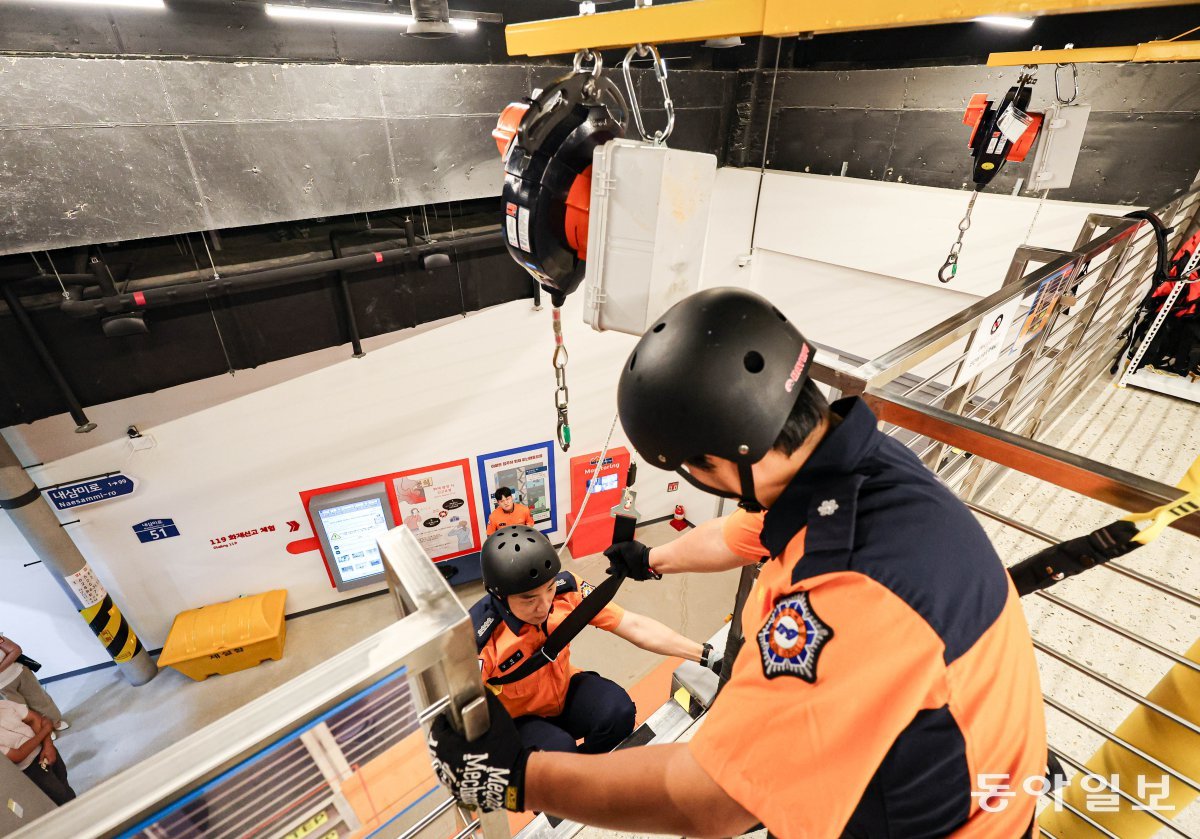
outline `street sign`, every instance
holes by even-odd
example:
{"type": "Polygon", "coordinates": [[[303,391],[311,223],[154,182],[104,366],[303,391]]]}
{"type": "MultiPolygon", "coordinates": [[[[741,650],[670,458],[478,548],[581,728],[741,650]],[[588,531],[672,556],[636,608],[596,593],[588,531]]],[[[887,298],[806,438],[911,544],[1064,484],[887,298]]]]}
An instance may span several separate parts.
{"type": "Polygon", "coordinates": [[[124,474],[116,473],[110,475],[55,487],[46,491],[47,499],[60,511],[66,510],[129,494],[135,490],[135,481],[124,474]]]}
{"type": "Polygon", "coordinates": [[[168,518],[146,520],[133,526],[132,528],[140,542],[145,543],[162,540],[168,538],[180,536],[179,530],[172,519],[168,518]]]}

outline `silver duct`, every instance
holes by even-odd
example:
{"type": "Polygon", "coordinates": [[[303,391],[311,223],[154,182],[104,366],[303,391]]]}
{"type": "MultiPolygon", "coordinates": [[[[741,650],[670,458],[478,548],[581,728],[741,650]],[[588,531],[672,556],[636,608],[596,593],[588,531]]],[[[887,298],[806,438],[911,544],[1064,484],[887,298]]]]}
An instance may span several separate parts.
{"type": "Polygon", "coordinates": [[[412,0],[411,5],[412,13],[415,20],[407,29],[407,35],[424,38],[440,38],[456,34],[456,30],[450,22],[448,0],[412,0]]]}

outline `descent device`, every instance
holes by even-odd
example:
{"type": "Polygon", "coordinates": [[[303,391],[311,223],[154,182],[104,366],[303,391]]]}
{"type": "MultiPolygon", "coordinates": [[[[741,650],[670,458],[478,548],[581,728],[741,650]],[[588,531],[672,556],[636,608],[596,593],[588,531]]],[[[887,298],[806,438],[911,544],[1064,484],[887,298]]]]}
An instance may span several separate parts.
{"type": "Polygon", "coordinates": [[[591,182],[591,165],[595,148],[626,133],[627,106],[619,88],[601,75],[601,55],[587,51],[576,54],[571,74],[505,108],[492,134],[503,158],[505,174],[502,192],[505,240],[509,252],[547,291],[557,307],[582,282],[587,249],[587,227],[591,182]],[[586,60],[592,60],[591,69],[583,69],[586,60]]]}
{"type": "Polygon", "coordinates": [[[938,274],[939,282],[948,283],[955,277],[964,236],[971,223],[971,215],[979,192],[987,186],[1007,161],[1023,161],[1034,143],[1043,120],[1043,114],[1027,112],[1032,93],[1033,73],[1027,72],[1019,77],[1016,85],[1010,88],[998,106],[984,94],[975,94],[969,102],[962,123],[973,127],[968,146],[973,157],[972,176],[974,187],[965,214],[959,225],[959,234],[938,274]]]}

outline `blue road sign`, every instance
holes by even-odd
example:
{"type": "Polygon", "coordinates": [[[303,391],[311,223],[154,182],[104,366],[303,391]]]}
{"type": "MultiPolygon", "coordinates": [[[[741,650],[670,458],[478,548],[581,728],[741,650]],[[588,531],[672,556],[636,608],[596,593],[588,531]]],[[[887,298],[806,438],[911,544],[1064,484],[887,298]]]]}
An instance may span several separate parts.
{"type": "Polygon", "coordinates": [[[70,509],[129,494],[134,491],[135,483],[131,478],[123,474],[118,473],[71,484],[62,485],[46,491],[47,498],[60,511],[70,509]]]}
{"type": "Polygon", "coordinates": [[[173,519],[167,518],[147,520],[131,526],[140,542],[145,543],[157,541],[168,538],[179,536],[180,532],[173,519]]]}

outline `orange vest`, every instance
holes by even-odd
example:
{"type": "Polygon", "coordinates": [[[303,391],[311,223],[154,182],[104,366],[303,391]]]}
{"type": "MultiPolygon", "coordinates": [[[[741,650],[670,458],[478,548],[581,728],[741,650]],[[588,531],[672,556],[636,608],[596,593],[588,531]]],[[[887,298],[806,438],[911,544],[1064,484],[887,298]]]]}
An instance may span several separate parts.
{"type": "MultiPolygon", "coordinates": [[[[549,617],[543,626],[531,625],[517,619],[499,599],[489,594],[476,603],[470,610],[475,632],[481,672],[484,681],[503,675],[524,662],[541,648],[546,639],[592,590],[592,586],[569,572],[558,574],[556,592],[549,617]]],[[[552,661],[524,679],[501,686],[489,686],[498,696],[512,718],[527,716],[555,717],[562,713],[570,680],[580,670],[571,665],[569,645],[552,661]]],[[[589,624],[612,632],[625,616],[623,608],[610,602],[589,624]]]]}
{"type": "Polygon", "coordinates": [[[897,836],[1016,837],[1029,834],[1039,788],[1029,781],[1043,777],[1047,752],[1043,706],[1032,642],[1014,587],[984,533],[967,509],[903,446],[880,433],[868,408],[858,400],[842,400],[833,407],[844,415],[765,516],[737,512],[724,525],[729,548],[749,559],[773,556],[763,567],[742,615],[745,640],[727,684],[689,746],[697,762],[733,798],[779,837],[897,836]]]}
{"type": "Polygon", "coordinates": [[[526,505],[515,503],[512,512],[506,514],[498,507],[493,510],[489,517],[486,531],[489,536],[501,527],[519,525],[535,526],[533,518],[529,509],[526,505]]]}

